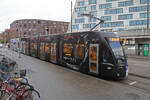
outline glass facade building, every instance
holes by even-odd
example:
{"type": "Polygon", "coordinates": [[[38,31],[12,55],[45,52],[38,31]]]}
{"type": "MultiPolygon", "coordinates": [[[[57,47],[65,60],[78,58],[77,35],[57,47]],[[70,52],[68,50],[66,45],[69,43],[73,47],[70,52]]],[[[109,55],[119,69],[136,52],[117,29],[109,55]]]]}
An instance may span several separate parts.
{"type": "MultiPolygon", "coordinates": [[[[105,22],[97,27],[96,30],[111,31],[115,32],[120,31],[128,30],[141,29],[146,29],[147,25],[147,0],[76,0],[76,3],[74,7],[72,21],[72,31],[74,32],[87,31],[91,29],[97,22],[98,24],[98,20],[81,15],[84,14],[90,14],[94,16],[102,19],[106,21],[105,22]]],[[[70,24],[67,31],[70,32],[71,28],[70,24]]]]}

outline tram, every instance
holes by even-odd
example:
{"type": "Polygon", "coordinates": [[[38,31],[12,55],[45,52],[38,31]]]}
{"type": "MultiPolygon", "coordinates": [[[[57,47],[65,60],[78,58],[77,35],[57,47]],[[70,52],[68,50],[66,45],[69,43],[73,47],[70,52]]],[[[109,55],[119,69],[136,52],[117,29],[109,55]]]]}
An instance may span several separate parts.
{"type": "Polygon", "coordinates": [[[25,39],[20,39],[27,45],[25,46],[21,46],[28,51],[30,52],[21,52],[24,53],[24,54],[39,58],[39,59],[47,61],[67,67],[81,72],[93,75],[100,77],[104,77],[118,79],[123,79],[127,77],[128,75],[128,66],[126,57],[124,51],[120,42],[120,39],[118,35],[113,33],[94,31],[89,31],[85,32],[68,33],[62,34],[55,34],[44,36],[27,38],[25,39]]]}
{"type": "Polygon", "coordinates": [[[11,45],[10,43],[10,48],[15,51],[18,51],[20,45],[19,44],[19,38],[14,38],[16,39],[11,39],[10,41],[11,45]]]}

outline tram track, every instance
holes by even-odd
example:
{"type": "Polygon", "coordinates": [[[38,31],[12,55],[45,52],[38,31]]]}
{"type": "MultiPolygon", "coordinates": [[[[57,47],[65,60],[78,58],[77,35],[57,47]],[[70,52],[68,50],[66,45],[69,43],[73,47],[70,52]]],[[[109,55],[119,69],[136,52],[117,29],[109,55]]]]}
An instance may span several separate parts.
{"type": "Polygon", "coordinates": [[[146,93],[149,93],[150,95],[150,78],[149,77],[139,76],[141,75],[132,74],[130,73],[128,78],[126,80],[122,80],[116,83],[121,84],[128,86],[142,91],[146,93]]]}

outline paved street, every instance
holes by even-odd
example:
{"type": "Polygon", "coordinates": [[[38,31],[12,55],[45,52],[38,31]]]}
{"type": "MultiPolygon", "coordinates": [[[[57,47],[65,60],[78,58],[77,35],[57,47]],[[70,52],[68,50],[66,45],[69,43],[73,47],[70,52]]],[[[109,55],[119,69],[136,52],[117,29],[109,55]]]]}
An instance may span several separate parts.
{"type": "MultiPolygon", "coordinates": [[[[149,100],[150,96],[150,90],[148,86],[150,86],[150,81],[136,77],[128,75],[130,76],[127,80],[118,82],[119,81],[110,81],[101,79],[91,76],[80,73],[60,66],[31,57],[24,55],[21,54],[21,58],[18,58],[18,54],[15,52],[10,51],[5,49],[5,51],[0,51],[0,52],[17,61],[17,62],[21,68],[25,68],[29,70],[27,75],[30,81],[41,94],[41,100],[149,100]],[[129,83],[134,83],[132,82],[137,82],[136,85],[132,86],[133,85],[129,83]],[[141,82],[145,81],[147,83],[146,84],[141,82]],[[138,87],[143,87],[141,88],[136,88],[138,87]]],[[[147,75],[150,73],[145,73],[149,70],[148,65],[149,61],[143,61],[129,58],[129,60],[130,72],[142,75],[147,75]]]]}
{"type": "Polygon", "coordinates": [[[129,69],[131,74],[132,73],[133,73],[137,75],[148,77],[150,78],[150,67],[149,63],[150,65],[150,60],[148,59],[141,59],[137,58],[139,59],[135,58],[128,58],[128,61],[130,69],[129,69]]]}

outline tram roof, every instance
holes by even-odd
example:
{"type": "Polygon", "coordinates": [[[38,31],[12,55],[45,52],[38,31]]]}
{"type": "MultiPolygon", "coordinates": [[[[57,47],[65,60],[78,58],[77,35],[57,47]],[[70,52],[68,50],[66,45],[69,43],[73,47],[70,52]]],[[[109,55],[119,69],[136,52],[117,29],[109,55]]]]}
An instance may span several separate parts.
{"type": "MultiPolygon", "coordinates": [[[[111,32],[97,31],[84,31],[82,32],[77,32],[67,33],[63,33],[66,34],[70,34],[83,33],[90,33],[88,34],[93,33],[99,34],[104,37],[120,37],[117,33],[111,32]]],[[[62,34],[62,35],[63,35],[63,34],[62,34]]]]}
{"type": "MultiPolygon", "coordinates": [[[[64,35],[71,34],[83,34],[81,33],[85,34],[84,33],[90,34],[93,33],[91,34],[96,33],[98,36],[98,34],[103,37],[121,37],[119,35],[114,33],[115,32],[111,32],[97,31],[85,31],[81,32],[74,32],[70,33],[56,34],[43,35],[39,35],[43,37],[50,36],[64,35]]],[[[32,36],[32,38],[35,38],[39,36],[37,36],[32,36]]],[[[30,38],[28,37],[21,37],[24,38],[30,38]]]]}

